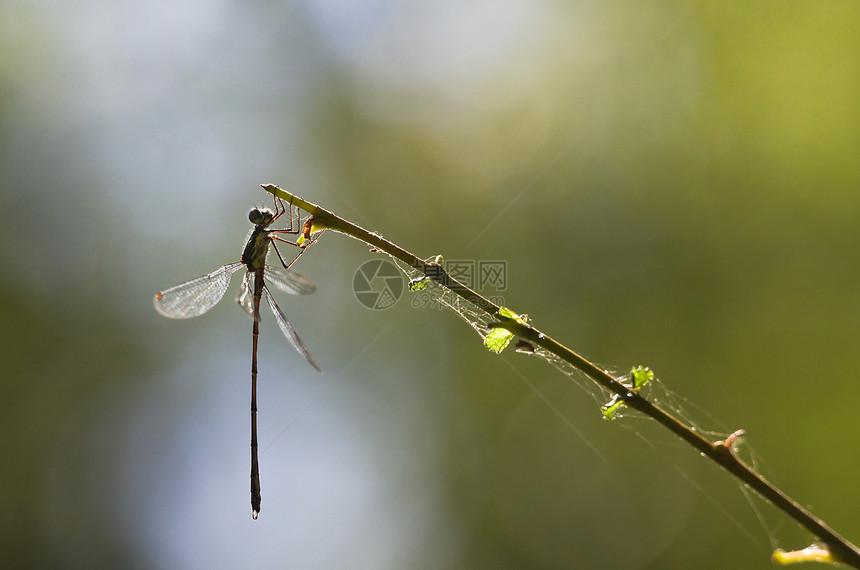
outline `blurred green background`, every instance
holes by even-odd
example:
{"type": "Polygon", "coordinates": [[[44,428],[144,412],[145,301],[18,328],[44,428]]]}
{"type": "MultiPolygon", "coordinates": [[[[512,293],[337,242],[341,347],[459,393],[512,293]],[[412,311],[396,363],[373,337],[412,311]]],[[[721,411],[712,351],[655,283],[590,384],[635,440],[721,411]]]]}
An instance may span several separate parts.
{"type": "Polygon", "coordinates": [[[248,229],[247,210],[269,203],[259,184],[273,181],[424,256],[508,262],[503,302],[567,345],[618,371],[648,364],[701,425],[724,432],[744,427],[767,475],[851,540],[860,540],[856,495],[860,450],[853,357],[860,342],[860,7],[855,1],[741,3],[489,1],[143,2],[10,0],[0,3],[0,224],[5,269],[0,278],[0,443],[0,563],[3,567],[220,568],[768,568],[771,547],[803,548],[811,539],[759,502],[751,509],[736,482],[643,419],[603,422],[597,403],[549,365],[516,354],[490,355],[470,328],[450,313],[412,308],[408,296],[386,311],[367,311],[352,296],[352,274],[372,255],[360,243],[329,233],[295,266],[320,288],[314,296],[278,300],[326,373],[319,375],[299,359],[264,313],[259,392],[263,509],[258,522],[248,516],[248,428],[250,322],[229,298],[199,320],[167,321],[152,310],[152,293],[237,260],[248,229]]]}

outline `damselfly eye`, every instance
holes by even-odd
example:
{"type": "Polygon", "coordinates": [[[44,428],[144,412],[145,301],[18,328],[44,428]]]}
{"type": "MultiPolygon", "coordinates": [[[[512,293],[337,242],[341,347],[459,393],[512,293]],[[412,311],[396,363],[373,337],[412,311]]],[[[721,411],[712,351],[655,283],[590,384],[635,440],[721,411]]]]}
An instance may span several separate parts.
{"type": "Polygon", "coordinates": [[[275,218],[273,212],[268,209],[261,209],[253,208],[249,213],[249,219],[253,224],[258,225],[267,225],[273,222],[275,218]]]}

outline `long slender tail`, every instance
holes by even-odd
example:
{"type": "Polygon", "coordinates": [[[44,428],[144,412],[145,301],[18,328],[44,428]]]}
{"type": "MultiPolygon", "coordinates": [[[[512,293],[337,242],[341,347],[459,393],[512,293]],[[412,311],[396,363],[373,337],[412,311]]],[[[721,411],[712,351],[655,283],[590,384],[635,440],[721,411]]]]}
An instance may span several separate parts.
{"type": "MultiPolygon", "coordinates": [[[[252,518],[256,520],[261,509],[261,487],[259,471],[257,427],[257,402],[256,397],[257,375],[257,354],[259,331],[259,319],[254,317],[252,332],[251,394],[251,405],[250,409],[251,417],[251,463],[250,486],[252,513],[252,518]]],[[[255,315],[259,315],[263,284],[262,271],[255,273],[253,301],[255,315]]]]}

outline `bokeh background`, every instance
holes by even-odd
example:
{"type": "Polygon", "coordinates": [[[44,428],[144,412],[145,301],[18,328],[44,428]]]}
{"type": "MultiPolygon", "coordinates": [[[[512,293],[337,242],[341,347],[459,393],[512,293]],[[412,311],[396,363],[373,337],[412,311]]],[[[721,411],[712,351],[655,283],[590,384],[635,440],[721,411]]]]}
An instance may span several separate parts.
{"type": "Polygon", "coordinates": [[[151,308],[154,292],[237,260],[249,228],[247,210],[270,203],[258,184],[275,182],[401,244],[421,257],[507,261],[504,302],[560,341],[614,370],[650,365],[700,425],[723,432],[745,427],[759,465],[777,483],[850,539],[860,540],[857,491],[860,450],[856,359],[860,338],[860,7],[855,1],[641,2],[315,0],[304,2],[153,0],[148,2],[8,0],[0,3],[0,305],[0,443],[0,561],[3,567],[96,568],[768,568],[771,547],[802,548],[812,539],[757,501],[750,506],[736,482],[661,430],[638,418],[605,423],[593,398],[547,364],[512,353],[495,357],[453,313],[412,307],[408,296],[384,312],[366,310],[352,295],[352,274],[373,255],[360,243],[329,232],[295,266],[320,288],[314,296],[277,299],[325,371],[321,376],[299,359],[264,313],[259,392],[263,508],[259,521],[251,521],[248,502],[248,424],[250,321],[232,302],[238,284],[211,313],[190,321],[166,321],[151,308]]]}

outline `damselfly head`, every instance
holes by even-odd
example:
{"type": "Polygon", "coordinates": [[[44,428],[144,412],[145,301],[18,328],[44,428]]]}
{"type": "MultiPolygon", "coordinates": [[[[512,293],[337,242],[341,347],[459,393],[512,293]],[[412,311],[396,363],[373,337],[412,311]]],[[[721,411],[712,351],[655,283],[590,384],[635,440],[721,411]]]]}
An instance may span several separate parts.
{"type": "Polygon", "coordinates": [[[274,214],[270,210],[266,209],[259,209],[255,208],[249,211],[248,217],[250,222],[256,225],[267,224],[272,222],[274,218],[274,214]]]}

